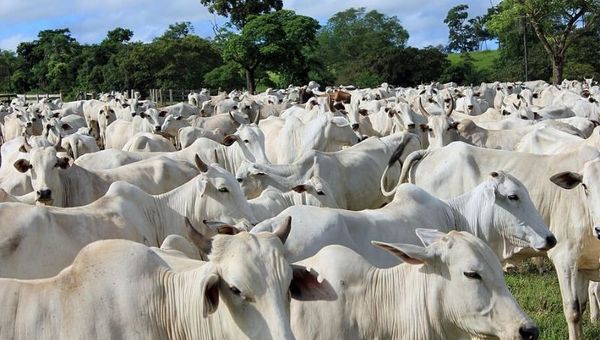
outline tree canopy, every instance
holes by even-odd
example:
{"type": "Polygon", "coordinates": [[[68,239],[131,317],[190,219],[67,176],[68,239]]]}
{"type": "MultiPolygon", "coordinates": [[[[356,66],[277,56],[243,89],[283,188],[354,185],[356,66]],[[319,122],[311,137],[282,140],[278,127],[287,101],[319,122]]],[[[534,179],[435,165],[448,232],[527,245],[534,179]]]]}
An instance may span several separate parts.
{"type": "Polygon", "coordinates": [[[211,13],[215,13],[222,16],[229,17],[231,22],[239,29],[243,28],[252,15],[258,15],[269,12],[273,10],[281,10],[283,7],[283,0],[246,0],[242,1],[236,0],[200,0],[200,3],[208,8],[211,13]]]}
{"type": "Polygon", "coordinates": [[[492,31],[499,36],[519,24],[519,20],[524,18],[531,27],[549,59],[552,66],[553,79],[555,83],[562,81],[563,73],[569,50],[575,42],[597,27],[600,14],[600,0],[504,0],[500,3],[498,13],[492,16],[488,24],[492,31]]]}

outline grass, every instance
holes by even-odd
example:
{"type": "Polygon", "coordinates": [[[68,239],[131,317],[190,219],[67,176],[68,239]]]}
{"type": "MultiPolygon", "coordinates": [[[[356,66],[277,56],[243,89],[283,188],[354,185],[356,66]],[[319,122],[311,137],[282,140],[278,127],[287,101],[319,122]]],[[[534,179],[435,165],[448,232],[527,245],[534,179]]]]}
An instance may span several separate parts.
{"type": "MultiPolygon", "coordinates": [[[[473,64],[477,70],[489,70],[493,69],[494,62],[498,57],[498,50],[490,50],[488,51],[480,51],[470,52],[470,54],[473,59],[473,64]]],[[[452,64],[456,64],[460,61],[461,57],[460,53],[453,53],[448,55],[448,59],[452,64]]]]}
{"type": "MultiPolygon", "coordinates": [[[[544,268],[548,270],[543,274],[538,274],[534,266],[529,262],[519,267],[519,269],[505,275],[507,283],[511,291],[523,309],[536,323],[540,330],[540,339],[562,340],[568,338],[568,333],[565,319],[563,314],[561,298],[558,281],[553,268],[549,261],[545,259],[544,268]]],[[[584,339],[600,339],[600,322],[596,324],[592,324],[589,320],[589,306],[583,317],[584,339]]]]}

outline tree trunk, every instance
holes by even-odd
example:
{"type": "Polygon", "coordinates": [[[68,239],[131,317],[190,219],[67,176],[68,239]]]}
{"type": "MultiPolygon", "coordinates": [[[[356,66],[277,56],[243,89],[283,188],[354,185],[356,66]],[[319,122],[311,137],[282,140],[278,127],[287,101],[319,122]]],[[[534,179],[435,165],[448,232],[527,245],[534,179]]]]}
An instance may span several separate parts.
{"type": "Polygon", "coordinates": [[[553,84],[557,85],[561,83],[563,79],[563,73],[565,62],[565,57],[560,55],[554,55],[552,59],[553,73],[553,84]]]}
{"type": "Polygon", "coordinates": [[[254,69],[246,69],[246,84],[248,92],[253,95],[255,92],[255,78],[254,69]]]}

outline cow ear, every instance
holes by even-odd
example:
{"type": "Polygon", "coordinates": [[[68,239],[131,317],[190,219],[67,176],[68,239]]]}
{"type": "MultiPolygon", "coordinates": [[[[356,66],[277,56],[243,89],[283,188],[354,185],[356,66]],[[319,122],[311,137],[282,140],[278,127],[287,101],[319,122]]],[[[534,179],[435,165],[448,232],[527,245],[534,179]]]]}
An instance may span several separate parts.
{"type": "Polygon", "coordinates": [[[568,172],[563,172],[553,175],[550,179],[553,183],[565,189],[573,189],[582,182],[582,175],[578,173],[572,172],[566,171],[568,172]]]}
{"type": "Polygon", "coordinates": [[[14,166],[19,172],[24,173],[28,171],[28,170],[32,168],[30,162],[24,159],[18,159],[14,164],[14,166]]]}
{"type": "Polygon", "coordinates": [[[209,274],[204,277],[201,283],[201,301],[202,315],[206,318],[210,314],[214,313],[217,309],[219,301],[219,284],[220,278],[217,273],[215,268],[213,272],[209,274]]]}
{"type": "Polygon", "coordinates": [[[292,190],[298,193],[302,193],[306,192],[306,185],[302,184],[300,185],[298,185],[292,188],[292,190]]]}
{"type": "Polygon", "coordinates": [[[416,265],[421,264],[425,264],[432,261],[433,257],[430,252],[428,252],[426,248],[413,245],[401,244],[395,244],[383,242],[375,241],[371,241],[372,244],[389,252],[396,256],[406,263],[416,265]]]}
{"type": "Polygon", "coordinates": [[[169,113],[166,111],[160,111],[159,113],[159,117],[164,117],[169,113]]]}
{"type": "Polygon", "coordinates": [[[443,238],[446,234],[437,230],[433,229],[418,228],[414,231],[419,238],[423,244],[426,247],[443,238]]]}
{"type": "Polygon", "coordinates": [[[306,267],[292,264],[293,276],[289,289],[292,298],[299,301],[307,301],[326,300],[331,301],[337,299],[337,295],[329,282],[323,279],[319,280],[318,273],[306,267]]]}
{"type": "Polygon", "coordinates": [[[205,173],[208,171],[208,165],[202,161],[202,160],[197,153],[195,156],[195,163],[200,172],[205,173]]]}
{"type": "Polygon", "coordinates": [[[61,157],[63,158],[59,158],[56,164],[56,167],[58,167],[62,169],[65,169],[69,167],[70,166],[69,159],[68,157],[61,157]]]}
{"type": "Polygon", "coordinates": [[[146,112],[140,112],[139,115],[141,118],[145,118],[147,116],[146,112]]]}
{"type": "Polygon", "coordinates": [[[239,137],[235,135],[226,135],[223,140],[223,145],[228,146],[230,146],[235,143],[235,141],[239,140],[239,137]]]}

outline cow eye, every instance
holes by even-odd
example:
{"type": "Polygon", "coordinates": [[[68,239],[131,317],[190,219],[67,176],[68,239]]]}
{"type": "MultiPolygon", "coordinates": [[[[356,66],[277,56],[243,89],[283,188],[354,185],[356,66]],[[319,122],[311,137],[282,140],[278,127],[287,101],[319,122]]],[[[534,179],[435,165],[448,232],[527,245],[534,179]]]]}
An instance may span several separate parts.
{"type": "Polygon", "coordinates": [[[219,192],[226,193],[230,191],[226,188],[226,187],[222,187],[218,189],[219,192]]]}
{"type": "Polygon", "coordinates": [[[584,189],[584,190],[586,193],[587,195],[588,190],[587,186],[583,183],[581,183],[581,184],[584,189]]]}
{"type": "Polygon", "coordinates": [[[464,274],[467,278],[472,279],[480,280],[483,278],[476,272],[464,272],[464,274]]]}
{"type": "Polygon", "coordinates": [[[516,195],[509,195],[508,198],[509,200],[518,201],[519,199],[520,198],[516,195]]]}
{"type": "Polygon", "coordinates": [[[234,286],[231,286],[229,287],[232,293],[237,296],[240,296],[241,292],[238,288],[234,286]]]}
{"type": "Polygon", "coordinates": [[[248,139],[244,139],[244,143],[249,143],[249,140],[248,139]]]}

